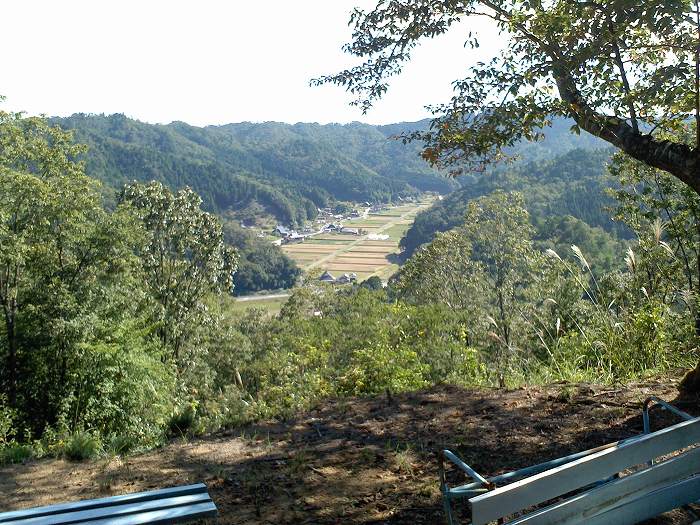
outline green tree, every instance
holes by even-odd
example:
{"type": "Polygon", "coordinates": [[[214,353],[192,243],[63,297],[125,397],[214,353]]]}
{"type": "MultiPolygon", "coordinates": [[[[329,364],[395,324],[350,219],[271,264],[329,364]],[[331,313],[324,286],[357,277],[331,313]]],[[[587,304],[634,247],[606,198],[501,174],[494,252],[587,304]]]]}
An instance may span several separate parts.
{"type": "Polygon", "coordinates": [[[487,331],[489,336],[479,338],[479,343],[489,339],[495,343],[495,361],[500,366],[506,366],[518,347],[526,341],[527,333],[522,327],[530,304],[534,301],[535,284],[538,280],[537,271],[543,259],[533,248],[533,230],[520,195],[497,192],[470,202],[462,226],[451,231],[439,234],[432,242],[419,250],[404,266],[393,281],[392,286],[399,296],[417,304],[442,303],[455,312],[460,312],[468,322],[467,344],[474,345],[480,332],[487,331]]]}
{"type": "Polygon", "coordinates": [[[382,279],[378,276],[374,275],[361,282],[359,285],[360,287],[375,291],[382,290],[384,286],[382,279]]]}
{"type": "Polygon", "coordinates": [[[527,302],[527,295],[538,260],[538,254],[534,251],[532,240],[533,230],[520,195],[497,192],[469,203],[462,234],[472,243],[472,260],[482,268],[485,285],[485,291],[495,310],[491,320],[499,340],[507,349],[511,349],[516,343],[513,333],[514,326],[521,317],[522,304],[527,302]]]}
{"type": "Polygon", "coordinates": [[[0,388],[16,415],[17,427],[39,435],[49,426],[57,425],[64,431],[86,426],[102,432],[142,433],[153,437],[159,412],[154,402],[170,399],[168,372],[163,369],[158,352],[153,349],[142,312],[149,304],[140,288],[139,268],[133,252],[142,239],[138,226],[126,213],[108,213],[102,206],[97,183],[84,174],[82,164],[74,159],[85,149],[72,143],[71,135],[39,118],[25,118],[19,114],[0,113],[0,299],[4,319],[0,329],[0,388]],[[139,370],[148,370],[149,382],[137,380],[139,370]]]}
{"type": "MultiPolygon", "coordinates": [[[[670,173],[700,193],[700,125],[692,145],[678,138],[670,139],[661,133],[677,129],[693,116],[700,123],[700,74],[699,17],[697,4],[686,0],[606,0],[582,1],[560,0],[514,0],[418,1],[385,0],[369,11],[355,9],[349,21],[353,29],[352,41],[343,49],[365,61],[356,67],[312,82],[339,84],[358,97],[354,103],[366,111],[388,90],[388,78],[399,74],[420,41],[466,27],[459,22],[476,23],[490,18],[499,30],[504,46],[492,60],[471,66],[464,78],[454,82],[455,92],[451,102],[434,108],[437,116],[430,131],[406,136],[425,140],[424,157],[435,165],[454,165],[456,170],[481,167],[523,138],[530,140],[539,138],[541,128],[549,124],[553,115],[574,118],[573,132],[582,129],[609,142],[632,157],[670,173]]],[[[466,46],[476,47],[480,44],[474,31],[464,35],[466,46]]]]}
{"type": "Polygon", "coordinates": [[[467,344],[471,344],[479,322],[479,317],[484,313],[483,294],[482,267],[472,259],[472,244],[462,228],[439,233],[432,242],[424,246],[415,253],[392,279],[391,288],[400,298],[415,304],[443,304],[455,312],[460,312],[470,320],[467,344]]]}
{"type": "MultiPolygon", "coordinates": [[[[19,353],[23,351],[20,347],[22,315],[40,298],[56,294],[66,299],[82,282],[95,278],[95,271],[108,260],[110,244],[114,241],[109,231],[108,218],[100,207],[94,181],[84,175],[82,165],[74,160],[85,148],[72,144],[71,135],[37,118],[24,119],[21,114],[0,112],[0,296],[4,317],[3,337],[6,354],[5,380],[11,406],[16,403],[19,353]]],[[[69,304],[59,301],[54,308],[70,308],[69,304]]]]}
{"type": "Polygon", "coordinates": [[[293,287],[296,281],[301,275],[302,271],[291,258],[286,255],[279,247],[271,244],[268,240],[258,238],[249,230],[240,227],[233,220],[226,220],[223,225],[224,241],[234,247],[239,257],[236,272],[233,279],[236,296],[260,290],[269,290],[293,287]]]}
{"type": "Polygon", "coordinates": [[[203,300],[207,294],[214,292],[232,292],[232,277],[236,267],[236,253],[224,244],[221,224],[216,217],[201,210],[201,198],[188,187],[174,194],[157,181],[146,184],[134,183],[126,186],[121,194],[120,203],[132,210],[143,225],[148,235],[148,239],[139,253],[145,274],[146,284],[159,307],[156,318],[160,324],[159,335],[163,344],[171,349],[173,357],[178,361],[193,324],[201,320],[205,314],[203,300]]]}
{"type": "Polygon", "coordinates": [[[627,223],[637,234],[639,241],[634,251],[630,251],[627,257],[628,268],[648,294],[656,295],[660,300],[681,301],[693,316],[695,320],[696,333],[700,336],[700,313],[697,302],[700,289],[700,197],[691,188],[658,169],[651,168],[626,156],[616,155],[610,169],[621,180],[621,187],[613,193],[617,200],[616,219],[627,223]]]}

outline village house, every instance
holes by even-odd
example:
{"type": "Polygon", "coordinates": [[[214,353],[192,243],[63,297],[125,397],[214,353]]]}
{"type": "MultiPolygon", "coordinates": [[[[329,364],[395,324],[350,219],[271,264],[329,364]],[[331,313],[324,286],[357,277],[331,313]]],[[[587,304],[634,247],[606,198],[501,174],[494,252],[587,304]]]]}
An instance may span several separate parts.
{"type": "Polygon", "coordinates": [[[287,237],[291,234],[291,230],[281,225],[277,225],[273,232],[283,237],[287,237]]]}
{"type": "Polygon", "coordinates": [[[342,230],[342,226],[343,225],[339,224],[330,223],[325,225],[322,229],[322,231],[327,232],[339,232],[342,230]]]}
{"type": "Polygon", "coordinates": [[[292,244],[304,242],[306,236],[298,234],[299,233],[293,232],[288,236],[283,239],[282,240],[282,244],[292,244]]]}
{"type": "Polygon", "coordinates": [[[337,278],[335,282],[339,283],[340,284],[346,284],[354,282],[358,279],[356,273],[344,273],[344,274],[337,278]]]}
{"type": "Polygon", "coordinates": [[[327,271],[325,271],[319,278],[319,280],[323,282],[334,283],[336,280],[334,276],[327,271]]]}

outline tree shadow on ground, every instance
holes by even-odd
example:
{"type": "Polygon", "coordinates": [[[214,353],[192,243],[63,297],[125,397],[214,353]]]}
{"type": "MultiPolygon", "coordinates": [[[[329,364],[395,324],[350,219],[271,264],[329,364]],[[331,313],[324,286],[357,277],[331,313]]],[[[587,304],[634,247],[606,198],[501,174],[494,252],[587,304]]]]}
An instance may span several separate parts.
{"type": "MultiPolygon", "coordinates": [[[[172,444],[160,450],[105,466],[85,465],[76,476],[90,498],[106,488],[115,494],[205,480],[220,511],[219,524],[287,523],[312,524],[352,523],[406,525],[443,523],[438,487],[436,450],[450,448],[481,473],[489,476],[562,456],[635,435],[642,431],[641,404],[646,396],[653,394],[676,401],[693,414],[699,413],[697,399],[676,398],[675,386],[653,382],[616,390],[584,385],[557,385],[516,390],[467,390],[445,385],[420,392],[363,399],[341,399],[329,401],[291,421],[263,423],[193,441],[172,444]]],[[[653,523],[691,523],[684,515],[663,516],[653,523]]],[[[653,420],[659,426],[672,421],[664,413],[653,420]]],[[[456,483],[464,481],[454,470],[449,477],[456,483]]],[[[67,490],[56,501],[67,501],[67,490]]],[[[50,479],[44,479],[44,491],[50,487],[50,479]]]]}

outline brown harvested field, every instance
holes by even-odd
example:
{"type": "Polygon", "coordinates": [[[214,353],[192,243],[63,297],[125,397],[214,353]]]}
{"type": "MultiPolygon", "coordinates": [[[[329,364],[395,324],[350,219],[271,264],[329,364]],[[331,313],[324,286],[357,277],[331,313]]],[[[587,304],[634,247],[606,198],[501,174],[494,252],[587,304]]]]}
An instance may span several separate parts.
{"type": "Polygon", "coordinates": [[[354,261],[358,262],[367,259],[378,261],[382,264],[386,264],[387,260],[386,255],[389,254],[377,253],[367,253],[357,252],[353,253],[349,252],[347,253],[343,253],[333,258],[333,262],[345,261],[350,263],[354,261]]]}
{"type": "Polygon", "coordinates": [[[304,245],[300,244],[282,248],[286,253],[292,253],[296,252],[301,253],[331,253],[337,251],[338,249],[342,249],[342,245],[340,246],[319,244],[309,245],[304,245]]]}
{"type": "Polygon", "coordinates": [[[351,259],[368,259],[378,258],[379,254],[375,252],[368,253],[364,252],[345,252],[336,258],[351,259]]]}
{"type": "Polygon", "coordinates": [[[326,252],[287,252],[287,255],[291,257],[296,257],[310,259],[316,259],[328,255],[328,253],[326,252]]]}
{"type": "Polygon", "coordinates": [[[384,246],[374,246],[362,245],[360,246],[356,246],[349,249],[350,252],[359,253],[359,252],[374,253],[390,253],[396,250],[392,250],[390,247],[384,246]]]}
{"type": "Polygon", "coordinates": [[[329,263],[324,265],[324,269],[329,271],[336,277],[343,273],[351,273],[368,272],[370,275],[380,269],[382,267],[379,265],[371,265],[335,264],[329,263]]]}
{"type": "Polygon", "coordinates": [[[285,250],[285,253],[289,255],[296,255],[320,257],[328,254],[329,253],[333,253],[323,249],[321,250],[285,250]]]}
{"type": "Polygon", "coordinates": [[[391,235],[387,240],[368,240],[365,235],[360,236],[343,234],[325,233],[313,236],[303,243],[286,245],[282,247],[285,253],[292,258],[306,271],[329,270],[336,277],[343,273],[358,273],[358,279],[362,280],[374,274],[385,280],[398,269],[398,264],[388,256],[400,252],[396,233],[409,227],[417,213],[431,204],[427,201],[419,204],[404,205],[379,214],[371,214],[367,217],[345,221],[345,225],[349,227],[360,228],[366,232],[391,235]]]}
{"type": "Polygon", "coordinates": [[[350,259],[346,259],[342,257],[338,257],[337,259],[333,259],[329,264],[342,265],[346,265],[365,264],[373,266],[380,266],[386,264],[386,260],[378,257],[372,258],[350,259]]]}
{"type": "Polygon", "coordinates": [[[335,234],[325,234],[321,235],[316,235],[305,241],[306,243],[310,242],[325,241],[331,241],[339,243],[343,243],[343,242],[347,243],[352,242],[352,238],[348,236],[341,237],[335,234]]]}
{"type": "Polygon", "coordinates": [[[394,250],[396,247],[396,242],[386,241],[368,240],[364,242],[363,241],[362,246],[379,247],[385,247],[394,250]]]}

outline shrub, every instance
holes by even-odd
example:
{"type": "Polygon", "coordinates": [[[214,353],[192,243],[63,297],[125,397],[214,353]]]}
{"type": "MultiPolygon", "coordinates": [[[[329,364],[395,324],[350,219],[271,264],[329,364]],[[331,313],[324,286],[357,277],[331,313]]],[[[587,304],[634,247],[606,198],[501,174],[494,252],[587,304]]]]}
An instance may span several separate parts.
{"type": "Polygon", "coordinates": [[[168,423],[168,427],[171,434],[179,435],[183,435],[193,428],[196,420],[197,412],[197,406],[196,402],[191,402],[178,410],[172,415],[168,423]]]}
{"type": "Polygon", "coordinates": [[[14,426],[14,422],[16,415],[14,410],[13,410],[6,404],[7,400],[6,396],[0,394],[0,447],[9,442],[11,437],[15,431],[14,426]]]}
{"type": "Polygon", "coordinates": [[[75,461],[81,461],[94,458],[98,455],[101,449],[101,444],[99,439],[90,433],[83,431],[77,431],[72,434],[66,442],[63,451],[66,458],[75,461]]]}
{"type": "Polygon", "coordinates": [[[137,440],[131,436],[125,435],[113,435],[108,440],[105,447],[106,451],[107,452],[112,455],[123,455],[128,453],[134,449],[137,445],[137,440]]]}
{"type": "Polygon", "coordinates": [[[201,417],[203,425],[205,431],[213,432],[225,428],[229,428],[241,425],[249,422],[255,418],[255,403],[243,399],[243,393],[237,385],[227,385],[220,394],[206,401],[203,406],[201,417]]]}
{"type": "Polygon", "coordinates": [[[429,367],[421,362],[416,352],[400,344],[396,345],[378,344],[378,345],[358,350],[353,355],[349,366],[339,380],[338,389],[339,393],[353,395],[374,394],[386,391],[399,392],[417,389],[427,386],[426,376],[429,367]]]}
{"type": "Polygon", "coordinates": [[[96,341],[90,344],[81,345],[80,362],[82,380],[76,395],[66,406],[66,413],[71,414],[68,429],[89,428],[102,436],[129,435],[144,445],[151,446],[160,442],[172,405],[175,380],[171,366],[163,362],[161,353],[154,342],[142,336],[144,329],[138,322],[126,321],[121,325],[113,328],[109,342],[96,341]]]}
{"type": "Polygon", "coordinates": [[[34,456],[34,452],[31,446],[18,443],[13,441],[6,444],[0,449],[0,464],[7,464],[20,463],[26,461],[34,456]]]}

